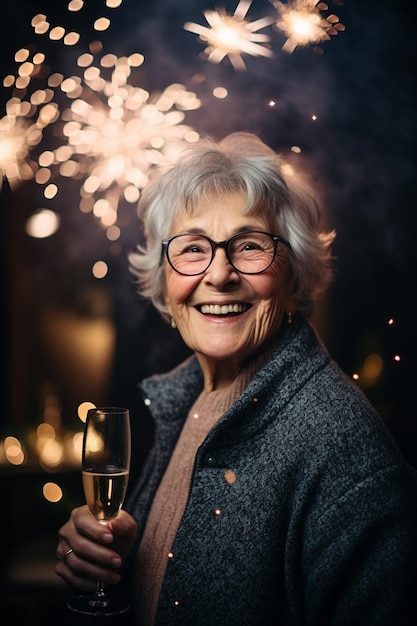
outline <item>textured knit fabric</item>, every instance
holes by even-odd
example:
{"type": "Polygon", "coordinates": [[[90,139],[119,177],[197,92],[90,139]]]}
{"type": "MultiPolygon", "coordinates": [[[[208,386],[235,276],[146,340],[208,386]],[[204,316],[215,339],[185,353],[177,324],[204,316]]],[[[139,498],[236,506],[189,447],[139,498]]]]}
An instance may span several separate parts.
{"type": "MultiPolygon", "coordinates": [[[[291,326],[284,326],[273,345],[271,356],[236,401],[217,422],[198,449],[187,504],[172,547],[172,555],[167,564],[155,620],[156,626],[238,626],[411,626],[416,624],[417,558],[417,480],[415,471],[405,463],[382,421],[353,382],[334,363],[308,323],[297,317],[291,326]]],[[[156,422],[155,444],[141,476],[125,505],[137,520],[139,544],[153,497],[190,409],[203,388],[203,377],[197,361],[193,356],[169,374],[152,377],[142,384],[145,403],[156,422]]],[[[125,585],[129,585],[131,567],[125,571],[125,585]]]]}
{"type": "Polygon", "coordinates": [[[136,559],[135,604],[134,608],[145,626],[152,625],[164,573],[168,558],[172,558],[171,547],[186,504],[195,456],[198,448],[207,436],[210,429],[222,415],[241,394],[259,368],[266,361],[266,354],[262,353],[252,360],[239,374],[228,388],[209,392],[203,391],[192,406],[166,470],[153,501],[136,559]]]}

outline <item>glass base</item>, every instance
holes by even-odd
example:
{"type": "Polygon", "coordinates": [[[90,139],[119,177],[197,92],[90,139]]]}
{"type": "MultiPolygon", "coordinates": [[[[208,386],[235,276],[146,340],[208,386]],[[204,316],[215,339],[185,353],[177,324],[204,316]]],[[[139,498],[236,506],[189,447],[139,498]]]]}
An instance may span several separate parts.
{"type": "Polygon", "coordinates": [[[67,607],[74,612],[92,616],[111,616],[125,614],[130,608],[129,603],[118,598],[110,597],[98,597],[94,595],[83,595],[79,596],[75,596],[67,602],[67,607]]]}

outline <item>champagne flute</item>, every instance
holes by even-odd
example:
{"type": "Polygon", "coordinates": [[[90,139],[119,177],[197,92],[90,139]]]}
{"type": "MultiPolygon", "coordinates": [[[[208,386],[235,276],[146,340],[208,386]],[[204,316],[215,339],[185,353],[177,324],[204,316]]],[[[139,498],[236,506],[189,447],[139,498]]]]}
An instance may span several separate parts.
{"type": "MultiPolygon", "coordinates": [[[[123,503],[127,487],[130,465],[131,443],[130,420],[129,412],[126,408],[110,407],[99,407],[88,410],[83,437],[82,458],[82,479],[84,492],[87,504],[91,512],[99,522],[105,524],[110,520],[116,517],[123,503]]],[[[67,602],[68,608],[75,612],[90,615],[118,615],[126,612],[130,608],[128,603],[117,598],[108,596],[105,591],[102,582],[98,580],[96,592],[91,595],[75,596],[67,602]]]]}

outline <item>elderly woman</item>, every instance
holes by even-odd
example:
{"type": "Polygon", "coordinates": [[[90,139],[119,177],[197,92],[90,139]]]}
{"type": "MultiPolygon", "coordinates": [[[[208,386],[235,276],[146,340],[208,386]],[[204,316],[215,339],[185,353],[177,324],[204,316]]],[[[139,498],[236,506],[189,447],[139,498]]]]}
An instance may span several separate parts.
{"type": "Polygon", "coordinates": [[[406,464],[382,421],[363,394],[330,357],[309,320],[315,300],[331,282],[333,232],[324,230],[322,209],[313,191],[289,173],[284,161],[255,135],[237,132],[219,142],[203,140],[150,184],[140,201],[147,242],[129,257],[141,294],[149,299],[195,353],[171,372],[142,381],[143,405],[155,421],[155,442],[139,478],[132,476],[125,508],[106,528],[96,522],[85,506],[75,509],[59,533],[56,571],[73,590],[92,591],[98,578],[129,594],[133,625],[283,625],[398,626],[413,623],[417,558],[417,484],[414,470],[406,464]]]}

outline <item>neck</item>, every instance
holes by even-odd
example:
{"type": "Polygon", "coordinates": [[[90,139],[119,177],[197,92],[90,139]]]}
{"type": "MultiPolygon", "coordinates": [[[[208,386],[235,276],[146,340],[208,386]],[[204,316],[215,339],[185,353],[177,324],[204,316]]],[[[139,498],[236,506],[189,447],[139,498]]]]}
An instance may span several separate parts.
{"type": "Polygon", "coordinates": [[[214,391],[228,388],[235,380],[241,370],[241,364],[240,360],[230,359],[223,360],[213,359],[197,352],[197,356],[204,376],[204,387],[205,391],[214,391]]]}

